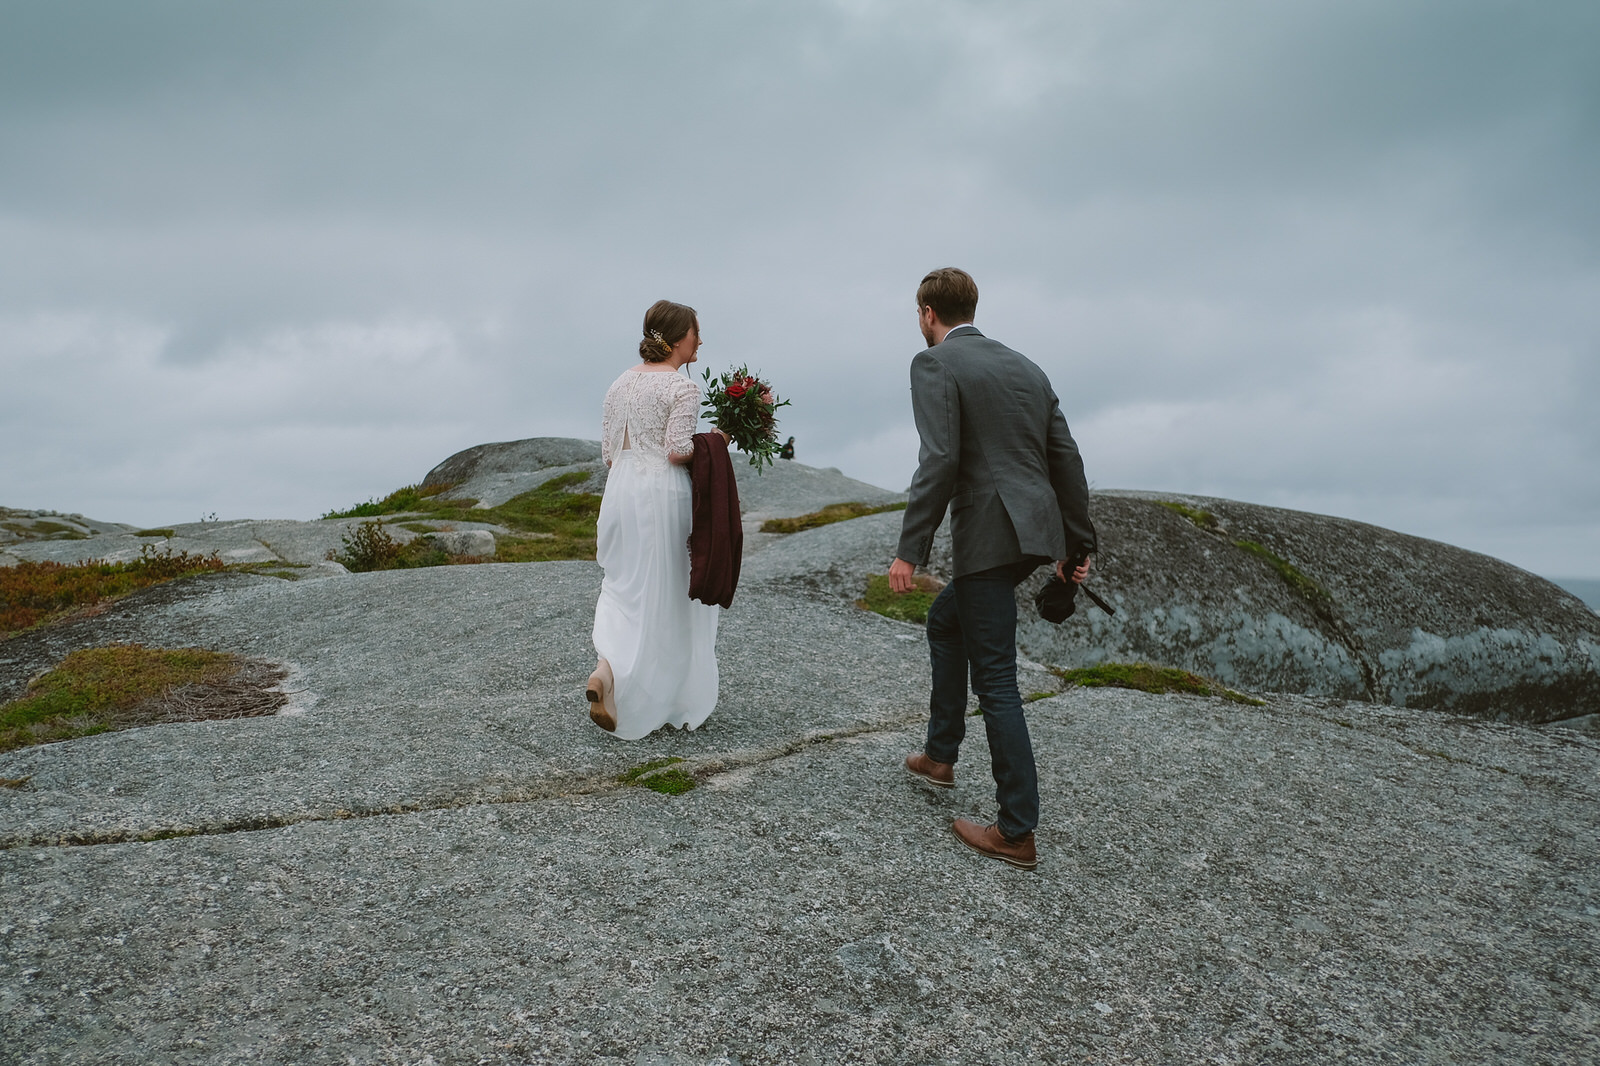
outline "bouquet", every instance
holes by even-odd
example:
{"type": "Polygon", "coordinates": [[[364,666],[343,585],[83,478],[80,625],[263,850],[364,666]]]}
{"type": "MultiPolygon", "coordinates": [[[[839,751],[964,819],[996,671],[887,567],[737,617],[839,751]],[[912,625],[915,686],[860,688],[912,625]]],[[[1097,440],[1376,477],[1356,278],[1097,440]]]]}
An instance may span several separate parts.
{"type": "Polygon", "coordinates": [[[753,376],[745,365],[714,378],[709,368],[705,371],[706,396],[701,405],[710,409],[709,420],[731,438],[731,444],[749,457],[749,462],[760,474],[764,464],[771,464],[780,447],[776,439],[775,408],[789,405],[789,400],[776,400],[770,385],[753,376]]]}

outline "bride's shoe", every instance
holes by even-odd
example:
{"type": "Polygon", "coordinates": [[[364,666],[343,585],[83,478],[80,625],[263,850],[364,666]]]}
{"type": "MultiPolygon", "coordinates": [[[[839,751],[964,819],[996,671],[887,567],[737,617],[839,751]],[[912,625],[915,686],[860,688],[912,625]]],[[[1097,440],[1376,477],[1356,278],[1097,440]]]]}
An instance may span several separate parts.
{"type": "Polygon", "coordinates": [[[617,715],[614,696],[614,677],[608,662],[604,659],[600,659],[596,669],[589,677],[586,687],[586,698],[590,705],[589,715],[592,721],[601,728],[609,732],[614,732],[617,726],[617,715]]]}

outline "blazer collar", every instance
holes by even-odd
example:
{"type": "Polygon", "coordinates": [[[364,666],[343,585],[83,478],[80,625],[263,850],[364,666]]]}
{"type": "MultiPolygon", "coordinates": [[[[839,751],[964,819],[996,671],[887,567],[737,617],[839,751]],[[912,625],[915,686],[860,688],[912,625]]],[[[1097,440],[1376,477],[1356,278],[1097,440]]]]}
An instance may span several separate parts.
{"type": "Polygon", "coordinates": [[[967,323],[952,328],[946,335],[944,340],[948,340],[955,336],[968,336],[970,335],[983,336],[974,325],[967,323]]]}

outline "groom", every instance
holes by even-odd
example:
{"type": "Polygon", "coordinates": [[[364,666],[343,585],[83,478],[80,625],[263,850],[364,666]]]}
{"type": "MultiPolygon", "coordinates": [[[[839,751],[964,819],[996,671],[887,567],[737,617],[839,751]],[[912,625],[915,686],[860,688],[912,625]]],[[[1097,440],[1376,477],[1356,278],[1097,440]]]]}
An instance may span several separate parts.
{"type": "Polygon", "coordinates": [[[965,734],[968,672],[980,704],[990,748],[999,811],[997,822],[985,826],[961,817],[952,826],[960,841],[982,854],[1029,870],[1037,864],[1034,835],[1039,805],[1035,763],[1016,679],[1016,585],[1040,565],[1055,559],[1059,576],[1081,583],[1088,573],[1087,555],[1097,548],[1082,461],[1046,374],[1029,359],[980,333],[972,324],[979,294],[971,275],[947,267],[927,274],[916,292],[921,331],[929,347],[914,358],[911,369],[912,403],[922,448],[889,581],[897,593],[912,590],[915,567],[927,563],[935,531],[950,508],[954,577],[930,606],[926,622],[932,669],[930,719],[924,751],[906,756],[906,770],[938,787],[954,787],[954,766],[965,734]]]}

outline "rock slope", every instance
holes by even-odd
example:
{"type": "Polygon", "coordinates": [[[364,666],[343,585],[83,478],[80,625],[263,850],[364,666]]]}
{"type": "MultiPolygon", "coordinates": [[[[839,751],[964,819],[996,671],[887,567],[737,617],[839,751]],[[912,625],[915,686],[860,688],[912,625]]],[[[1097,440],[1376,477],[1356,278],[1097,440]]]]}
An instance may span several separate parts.
{"type": "MultiPolygon", "coordinates": [[[[1029,704],[1043,803],[1040,870],[1026,874],[967,853],[948,832],[954,816],[993,814],[984,731],[974,718],[953,791],[929,791],[904,775],[899,759],[922,743],[928,653],[921,629],[862,612],[850,601],[893,552],[900,517],[892,512],[753,543],[735,606],[720,617],[721,702],[704,727],[622,744],[589,724],[580,692],[593,655],[587,636],[601,573],[593,562],[498,564],[356,574],[317,570],[298,582],[230,571],[145,589],[90,617],[0,641],[0,700],[72,649],[117,640],[220,648],[284,664],[289,707],[277,716],[137,729],[0,754],[0,1060],[22,1064],[409,1062],[660,1064],[1222,1062],[1320,1065],[1329,1061],[1589,1064],[1600,1056],[1600,744],[1580,733],[1321,696],[1269,695],[1265,704],[1075,688],[1029,704]],[[674,758],[699,786],[678,796],[626,784],[625,771],[674,758]]],[[[1107,549],[1097,581],[1128,617],[1174,609],[1176,591],[1141,605],[1138,561],[1222,558],[1247,536],[1326,581],[1351,632],[1378,643],[1361,598],[1296,554],[1328,520],[1267,515],[1206,500],[1223,534],[1156,524],[1179,514],[1133,497],[1097,497],[1107,549]]],[[[765,484],[784,507],[810,510],[839,483],[794,468],[765,484]]],[[[1277,570],[1222,563],[1243,603],[1267,603],[1277,570]]],[[[1051,675],[1029,667],[1025,687],[1049,691],[1051,675]]]]}
{"type": "MultiPolygon", "coordinates": [[[[481,507],[494,507],[555,477],[574,472],[586,473],[588,480],[572,485],[572,491],[603,492],[607,472],[598,442],[561,438],[532,438],[523,440],[481,445],[456,453],[431,470],[424,479],[424,485],[451,485],[449,496],[477,499],[481,507]]],[[[860,502],[875,505],[905,500],[904,493],[895,493],[848,477],[836,468],[817,468],[782,459],[757,471],[740,453],[734,452],[734,469],[746,522],[756,526],[766,519],[803,514],[837,502],[860,502]]]]}
{"type": "Polygon", "coordinates": [[[1600,619],[1573,595],[1541,578],[1488,556],[1354,521],[1218,499],[1144,493],[1097,493],[1092,507],[1103,546],[1092,585],[1119,610],[1113,618],[1091,608],[1057,628],[1025,611],[1022,641],[1034,657],[1068,667],[1104,661],[1148,660],[1192,669],[1240,687],[1364,699],[1405,707],[1447,710],[1508,720],[1549,721],[1600,713],[1600,619]]]}
{"type": "Polygon", "coordinates": [[[1,643],[13,678],[68,647],[115,638],[227,648],[290,666],[291,714],[121,732],[0,755],[0,835],[0,1019],[8,1063],[393,1063],[956,1063],[1445,1061],[1587,1063],[1600,1051],[1600,746],[1573,734],[1326,699],[1274,697],[1264,706],[1080,689],[1029,705],[1044,801],[1040,871],[1028,875],[968,854],[947,831],[952,817],[993,811],[983,731],[974,720],[954,791],[925,791],[898,764],[921,740],[928,654],[919,629],[862,612],[825,588],[757,575],[722,618],[722,703],[703,729],[620,743],[589,725],[580,694],[599,568],[573,562],[402,570],[289,582],[233,572],[146,590],[99,616],[1,643]],[[621,783],[624,769],[676,757],[701,786],[673,797],[621,783]]]}
{"type": "MultiPolygon", "coordinates": [[[[1049,573],[1042,569],[1019,589],[1019,650],[1030,659],[1067,669],[1112,662],[1150,662],[1193,670],[1245,690],[1331,696],[1531,722],[1586,719],[1600,713],[1600,618],[1567,591],[1506,563],[1453,547],[1345,520],[1221,500],[1097,491],[1091,505],[1102,543],[1089,584],[1118,610],[1110,618],[1080,598],[1078,614],[1059,627],[1041,620],[1033,608],[1032,593],[1049,573]],[[1161,503],[1175,501],[1214,518],[1219,528],[1206,530],[1161,503]],[[1287,580],[1278,563],[1285,563],[1306,582],[1287,580]]],[[[863,594],[869,574],[885,572],[898,542],[899,513],[883,513],[795,534],[783,540],[783,552],[765,552],[746,563],[746,573],[851,600],[863,594]]],[[[950,555],[946,529],[935,538],[932,570],[948,577],[950,555]]]]}

